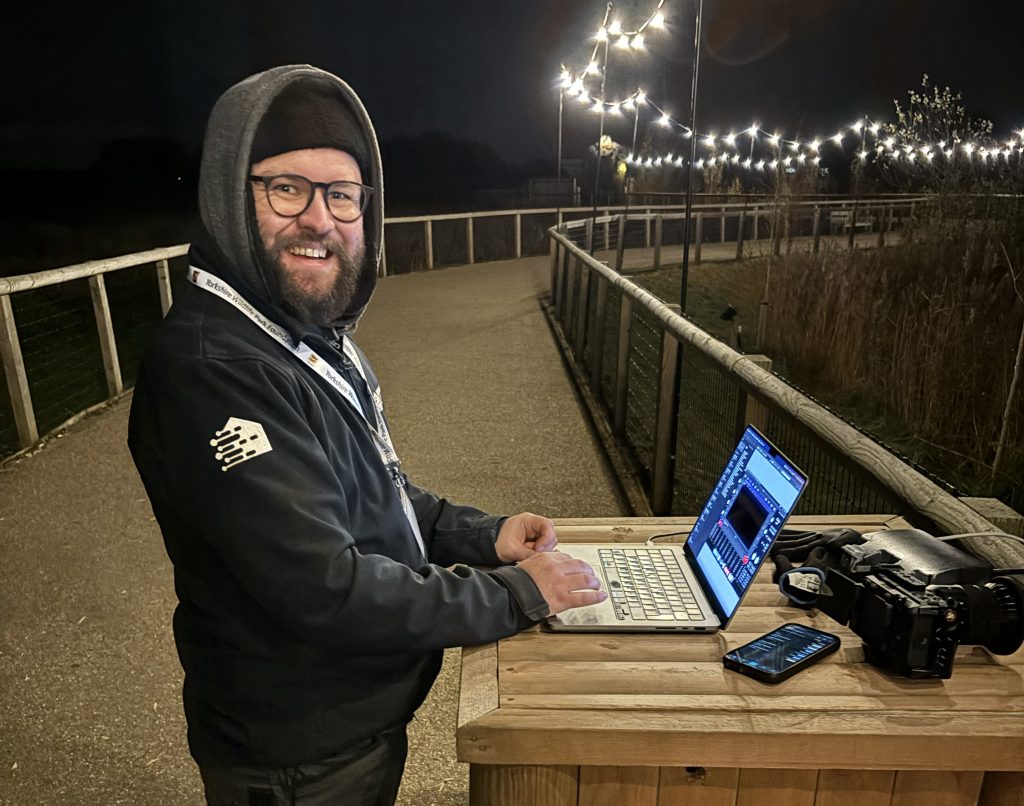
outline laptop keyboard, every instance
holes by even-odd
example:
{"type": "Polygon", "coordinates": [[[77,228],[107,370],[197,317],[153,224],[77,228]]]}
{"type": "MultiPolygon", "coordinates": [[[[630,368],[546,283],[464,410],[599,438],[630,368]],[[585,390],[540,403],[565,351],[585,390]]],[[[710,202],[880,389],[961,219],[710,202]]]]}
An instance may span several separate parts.
{"type": "Polygon", "coordinates": [[[599,557],[608,585],[608,590],[617,620],[662,621],[698,621],[704,618],[682,571],[676,553],[669,549],[608,548],[599,550],[599,557]]]}

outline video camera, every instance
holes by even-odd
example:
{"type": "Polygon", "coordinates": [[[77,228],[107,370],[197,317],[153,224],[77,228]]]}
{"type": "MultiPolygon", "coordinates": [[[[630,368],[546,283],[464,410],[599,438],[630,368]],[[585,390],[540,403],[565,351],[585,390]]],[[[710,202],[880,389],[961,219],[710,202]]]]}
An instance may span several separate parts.
{"type": "Polygon", "coordinates": [[[849,528],[779,537],[771,553],[776,565],[774,578],[786,596],[799,605],[812,606],[853,630],[863,641],[867,661],[912,678],[949,678],[958,644],[980,645],[997,655],[1013,654],[1024,641],[1024,573],[996,574],[990,565],[918,529],[890,530],[863,535],[849,528]]]}

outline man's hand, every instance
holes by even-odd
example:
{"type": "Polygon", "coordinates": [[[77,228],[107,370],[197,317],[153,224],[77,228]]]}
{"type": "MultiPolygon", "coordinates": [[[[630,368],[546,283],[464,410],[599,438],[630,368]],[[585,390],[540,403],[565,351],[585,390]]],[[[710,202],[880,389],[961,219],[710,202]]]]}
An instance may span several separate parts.
{"type": "Polygon", "coordinates": [[[539,552],[552,552],[557,545],[554,523],[549,519],[526,512],[507,518],[501,527],[495,543],[496,553],[502,562],[511,563],[524,560],[539,552]]]}
{"type": "Polygon", "coordinates": [[[537,553],[517,565],[528,573],[548,604],[551,614],[557,614],[568,609],[598,603],[607,599],[607,593],[600,590],[600,581],[589,564],[558,551],[544,553],[537,553]]]}

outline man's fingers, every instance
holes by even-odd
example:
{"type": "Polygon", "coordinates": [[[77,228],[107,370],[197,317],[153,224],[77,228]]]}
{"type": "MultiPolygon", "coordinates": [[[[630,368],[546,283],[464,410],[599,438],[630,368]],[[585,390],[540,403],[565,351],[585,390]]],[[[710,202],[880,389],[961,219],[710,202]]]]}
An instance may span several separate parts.
{"type": "Polygon", "coordinates": [[[577,590],[568,594],[566,598],[569,608],[579,607],[596,604],[604,601],[608,598],[608,594],[604,591],[598,590],[577,590]]]}
{"type": "Polygon", "coordinates": [[[574,590],[591,589],[596,590],[601,588],[601,581],[592,573],[583,572],[566,576],[566,584],[570,590],[574,590]]]}

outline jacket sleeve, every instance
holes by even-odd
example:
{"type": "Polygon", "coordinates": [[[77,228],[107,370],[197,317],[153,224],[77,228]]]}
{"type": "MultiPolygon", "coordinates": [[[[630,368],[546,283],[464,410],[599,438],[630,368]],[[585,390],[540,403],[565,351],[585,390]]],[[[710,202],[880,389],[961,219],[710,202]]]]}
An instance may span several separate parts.
{"type": "Polygon", "coordinates": [[[505,520],[506,516],[493,516],[469,506],[455,504],[415,485],[407,479],[407,488],[431,562],[447,566],[458,562],[480,566],[497,566],[503,564],[496,554],[495,546],[498,532],[505,520]]]}
{"type": "MultiPolygon", "coordinates": [[[[515,566],[484,571],[458,564],[450,569],[428,563],[418,570],[379,554],[360,554],[347,527],[349,508],[360,503],[346,500],[325,450],[309,425],[317,415],[317,405],[306,385],[258,358],[226,361],[207,358],[160,370],[160,394],[150,397],[146,428],[153,428],[159,474],[142,472],[148,489],[156,476],[175,514],[186,519],[235,581],[269,617],[302,640],[328,647],[371,646],[375,652],[422,651],[487,642],[511,635],[547,614],[547,607],[526,573],[515,566]],[[216,458],[215,436],[230,418],[260,425],[270,449],[229,467],[216,458]]],[[[448,536],[467,529],[484,541],[494,528],[494,519],[418,495],[417,509],[438,546],[447,546],[448,536]]],[[[438,555],[450,560],[453,553],[439,547],[438,555]]]]}

